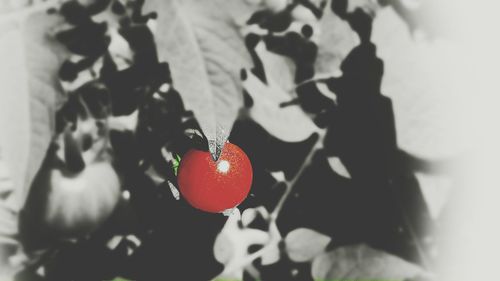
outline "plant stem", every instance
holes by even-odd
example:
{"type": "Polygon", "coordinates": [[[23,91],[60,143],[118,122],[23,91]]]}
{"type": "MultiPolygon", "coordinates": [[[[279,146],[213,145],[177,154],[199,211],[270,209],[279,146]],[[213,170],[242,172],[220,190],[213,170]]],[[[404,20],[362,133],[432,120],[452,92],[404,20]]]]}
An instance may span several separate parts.
{"type": "MultiPolygon", "coordinates": [[[[295,175],[291,180],[285,182],[286,186],[286,190],[280,199],[275,208],[269,217],[269,228],[270,230],[274,227],[276,233],[275,234],[280,235],[278,229],[276,225],[276,221],[279,214],[282,209],[285,202],[290,195],[293,188],[298,180],[301,176],[304,171],[312,162],[313,156],[318,150],[322,148],[323,140],[326,133],[325,130],[316,131],[319,135],[318,139],[313,147],[309,152],[298,171],[295,175]]],[[[261,257],[276,244],[272,242],[277,240],[276,237],[271,237],[268,243],[264,247],[257,251],[249,255],[243,260],[239,263],[234,265],[230,268],[227,268],[223,271],[230,272],[245,267],[250,264],[256,259],[261,257]]],[[[273,235],[273,231],[269,232],[273,235]]]]}
{"type": "Polygon", "coordinates": [[[281,197],[272,213],[271,212],[270,219],[271,221],[275,221],[277,218],[285,202],[290,195],[293,188],[298,180],[301,176],[304,171],[311,163],[314,155],[318,150],[322,148],[324,136],[326,132],[323,129],[317,132],[319,135],[318,139],[313,147],[309,152],[298,171],[295,175],[291,180],[285,182],[286,186],[286,189],[282,197],[281,197]]]}

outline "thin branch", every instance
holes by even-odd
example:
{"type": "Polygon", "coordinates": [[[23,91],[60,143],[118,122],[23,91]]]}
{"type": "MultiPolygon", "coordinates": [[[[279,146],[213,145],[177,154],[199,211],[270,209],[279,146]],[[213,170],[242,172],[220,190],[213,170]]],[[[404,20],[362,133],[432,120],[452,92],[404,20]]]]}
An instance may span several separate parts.
{"type": "Polygon", "coordinates": [[[224,272],[230,273],[234,271],[247,266],[252,263],[256,259],[261,257],[268,251],[272,249],[274,245],[273,241],[277,239],[272,235],[279,235],[278,229],[276,225],[276,221],[279,214],[282,209],[284,204],[289,197],[295,185],[298,180],[302,175],[305,170],[312,162],[312,160],[317,151],[322,148],[323,140],[326,133],[325,130],[316,131],[319,135],[318,139],[313,147],[309,152],[298,171],[292,179],[288,181],[285,181],[286,189],[284,193],[281,197],[275,208],[269,217],[269,227],[271,236],[268,243],[264,247],[257,251],[249,255],[239,263],[234,265],[230,268],[226,268],[224,272]],[[274,227],[275,231],[271,231],[274,227]]]}
{"type": "Polygon", "coordinates": [[[311,163],[314,155],[318,150],[322,148],[323,141],[325,133],[324,129],[317,132],[319,135],[318,139],[315,144],[306,157],[298,171],[295,175],[290,181],[285,181],[286,189],[283,195],[280,199],[270,216],[270,221],[275,221],[281,210],[285,202],[291,193],[296,183],[301,176],[304,171],[311,163]]]}

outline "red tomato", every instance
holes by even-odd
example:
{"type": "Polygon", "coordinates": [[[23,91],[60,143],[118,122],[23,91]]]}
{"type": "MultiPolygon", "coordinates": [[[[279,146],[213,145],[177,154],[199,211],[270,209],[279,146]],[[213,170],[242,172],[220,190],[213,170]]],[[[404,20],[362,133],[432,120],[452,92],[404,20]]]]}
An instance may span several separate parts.
{"type": "Polygon", "coordinates": [[[179,167],[178,176],[178,182],[181,193],[186,200],[194,207],[207,212],[218,213],[231,208],[235,207],[243,201],[249,193],[252,181],[253,172],[250,161],[245,153],[237,146],[230,143],[226,143],[220,156],[217,162],[213,161],[209,152],[194,149],[187,152],[182,159],[179,167]]]}

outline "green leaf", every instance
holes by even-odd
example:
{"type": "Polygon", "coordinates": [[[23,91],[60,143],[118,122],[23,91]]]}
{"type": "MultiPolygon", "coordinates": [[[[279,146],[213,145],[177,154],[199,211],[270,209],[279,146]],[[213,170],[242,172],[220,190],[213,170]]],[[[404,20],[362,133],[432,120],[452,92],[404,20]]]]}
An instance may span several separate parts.
{"type": "Polygon", "coordinates": [[[173,166],[174,171],[174,175],[176,175],[177,177],[178,169],[180,164],[181,158],[178,154],[175,154],[175,159],[173,159],[172,168],[173,166]]]}

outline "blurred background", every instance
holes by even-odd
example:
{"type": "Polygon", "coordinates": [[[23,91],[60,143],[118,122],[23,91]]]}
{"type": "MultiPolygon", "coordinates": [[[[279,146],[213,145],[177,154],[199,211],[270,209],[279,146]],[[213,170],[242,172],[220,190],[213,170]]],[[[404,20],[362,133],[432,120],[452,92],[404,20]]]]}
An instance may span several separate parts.
{"type": "Polygon", "coordinates": [[[0,221],[0,274],[7,280],[262,280],[462,280],[494,277],[500,227],[497,221],[498,155],[498,63],[497,12],[500,5],[494,1],[402,0],[259,1],[255,0],[171,1],[141,0],[21,1],[0,1],[0,221]],[[174,165],[191,148],[205,149],[214,117],[224,129],[226,137],[245,151],[253,164],[254,180],[249,197],[228,216],[204,213],[189,206],[179,193],[174,165]]]}

